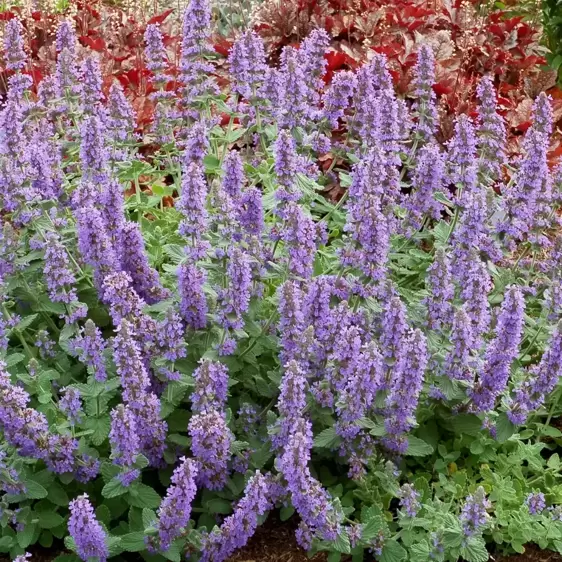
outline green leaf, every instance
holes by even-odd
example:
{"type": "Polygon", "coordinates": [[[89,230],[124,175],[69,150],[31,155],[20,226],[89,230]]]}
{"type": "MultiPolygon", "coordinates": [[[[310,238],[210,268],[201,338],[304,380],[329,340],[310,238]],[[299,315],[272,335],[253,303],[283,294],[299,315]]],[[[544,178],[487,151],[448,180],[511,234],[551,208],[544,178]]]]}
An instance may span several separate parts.
{"type": "Polygon", "coordinates": [[[102,496],[105,498],[111,498],[119,496],[124,494],[131,490],[128,488],[123,486],[119,480],[117,476],[109,481],[102,489],[102,496]]]}
{"type": "Polygon", "coordinates": [[[33,322],[38,316],[38,314],[32,314],[28,316],[25,316],[14,328],[14,330],[22,332],[29,326],[33,323],[33,322]]]}
{"type": "Polygon", "coordinates": [[[408,436],[408,447],[405,454],[409,456],[426,456],[432,454],[434,450],[432,446],[417,437],[413,436],[408,436]]]}
{"type": "Polygon", "coordinates": [[[295,512],[295,511],[294,507],[290,506],[283,506],[280,510],[280,518],[282,522],[286,521],[292,517],[295,512]]]}
{"type": "Polygon", "coordinates": [[[206,502],[205,506],[210,513],[229,514],[232,512],[232,505],[230,501],[224,499],[218,498],[214,498],[206,502]]]}
{"type": "Polygon", "coordinates": [[[64,522],[64,518],[56,512],[49,511],[37,513],[38,523],[41,529],[50,529],[56,527],[60,525],[64,522]]]}
{"type": "Polygon", "coordinates": [[[62,486],[58,482],[54,482],[48,486],[48,494],[47,498],[54,504],[58,506],[67,506],[69,503],[69,498],[66,492],[62,486]]]}
{"type": "Polygon", "coordinates": [[[134,532],[121,536],[121,541],[120,545],[125,551],[130,552],[138,552],[142,551],[146,549],[146,545],[143,532],[134,532]]]}
{"type": "Polygon", "coordinates": [[[499,416],[496,423],[496,438],[499,443],[502,443],[506,441],[515,433],[516,427],[509,419],[504,411],[499,416]]]}
{"type": "Polygon", "coordinates": [[[460,414],[449,419],[445,420],[453,429],[457,433],[464,433],[470,435],[477,435],[481,434],[482,428],[482,421],[476,415],[470,414],[460,414]]]}
{"type": "Polygon", "coordinates": [[[313,444],[315,448],[326,448],[333,449],[340,443],[341,439],[336,433],[335,428],[331,427],[324,430],[314,438],[314,442],[313,444]]]}
{"type": "Polygon", "coordinates": [[[21,362],[25,359],[25,355],[20,353],[13,353],[9,355],[8,355],[6,359],[6,364],[8,368],[10,368],[21,362]]]}
{"type": "Polygon", "coordinates": [[[47,497],[48,491],[42,486],[37,482],[33,480],[26,481],[26,486],[25,497],[31,499],[41,499],[47,497]]]}
{"type": "Polygon", "coordinates": [[[17,541],[20,547],[26,549],[33,541],[34,536],[37,526],[35,523],[27,523],[22,532],[18,532],[17,537],[17,541]]]}
{"type": "Polygon", "coordinates": [[[153,525],[157,518],[156,513],[153,511],[147,508],[143,508],[142,513],[142,518],[143,524],[145,528],[149,527],[153,525]]]}
{"type": "Polygon", "coordinates": [[[165,558],[174,562],[181,562],[181,543],[177,541],[171,545],[168,551],[161,553],[165,558]]]}
{"type": "Polygon", "coordinates": [[[400,562],[406,559],[407,553],[405,549],[395,540],[392,539],[385,541],[380,559],[380,562],[400,562]]]}
{"type": "Polygon", "coordinates": [[[430,558],[430,548],[426,540],[421,542],[410,547],[410,558],[411,562],[427,562],[430,558]]]}
{"type": "Polygon", "coordinates": [[[6,536],[0,538],[0,550],[3,551],[8,551],[12,546],[14,541],[14,537],[6,536]]]}
{"type": "Polygon", "coordinates": [[[482,538],[478,538],[472,537],[467,540],[466,545],[461,548],[461,553],[463,557],[469,562],[487,562],[489,558],[489,555],[486,548],[484,540],[482,538]]]}
{"type": "Polygon", "coordinates": [[[554,427],[550,426],[541,426],[539,430],[541,434],[549,437],[556,438],[562,437],[562,432],[558,429],[554,427]]]}
{"type": "Polygon", "coordinates": [[[342,531],[337,537],[335,541],[334,541],[332,545],[334,549],[338,552],[345,554],[349,554],[351,552],[350,541],[346,531],[342,531]]]}
{"type": "Polygon", "coordinates": [[[141,483],[136,484],[131,486],[129,490],[129,501],[130,505],[141,508],[158,508],[161,502],[161,498],[155,490],[149,486],[141,483]]]}
{"type": "Polygon", "coordinates": [[[379,535],[380,532],[386,528],[386,525],[382,517],[378,516],[374,516],[369,518],[367,522],[363,524],[362,528],[361,537],[362,541],[367,543],[372,540],[379,535]]]}
{"type": "Polygon", "coordinates": [[[111,422],[109,413],[98,417],[89,417],[85,420],[84,427],[94,432],[90,434],[90,439],[95,446],[100,446],[108,437],[111,427],[111,422]]]}
{"type": "Polygon", "coordinates": [[[95,511],[97,519],[103,523],[107,526],[109,526],[112,517],[111,512],[107,505],[103,505],[98,506],[95,511]]]}

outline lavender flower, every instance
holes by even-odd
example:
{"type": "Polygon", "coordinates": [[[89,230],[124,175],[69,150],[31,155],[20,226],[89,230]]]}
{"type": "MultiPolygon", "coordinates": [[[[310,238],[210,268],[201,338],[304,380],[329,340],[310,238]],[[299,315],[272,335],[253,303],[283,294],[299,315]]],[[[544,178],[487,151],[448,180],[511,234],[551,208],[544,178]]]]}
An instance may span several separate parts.
{"type": "Polygon", "coordinates": [[[471,351],[473,348],[473,329],[471,319],[467,312],[468,307],[466,303],[464,306],[456,311],[454,316],[451,335],[452,348],[449,352],[446,357],[444,368],[445,373],[450,379],[463,380],[471,380],[472,376],[470,372],[471,360],[471,351]]]}
{"type": "Polygon", "coordinates": [[[213,51],[209,40],[211,31],[210,23],[211,19],[211,9],[208,0],[192,0],[185,10],[183,18],[182,32],[181,55],[179,67],[180,75],[182,103],[181,107],[186,117],[196,117],[199,112],[189,109],[195,105],[195,100],[215,93],[217,89],[212,76],[213,72],[213,66],[204,60],[204,55],[213,51]]]}
{"type": "Polygon", "coordinates": [[[280,317],[278,327],[280,335],[280,344],[281,346],[280,359],[283,366],[298,355],[302,334],[305,328],[302,310],[302,293],[297,283],[289,280],[284,283],[279,289],[279,313],[280,317]]]}
{"type": "Polygon", "coordinates": [[[55,42],[56,50],[60,54],[65,48],[71,52],[75,52],[77,41],[75,32],[72,25],[71,21],[67,20],[63,20],[59,25],[56,32],[56,38],[55,42]]]}
{"type": "Polygon", "coordinates": [[[239,200],[238,211],[238,221],[248,235],[259,237],[264,229],[264,214],[261,191],[256,187],[251,187],[242,192],[239,200]]]}
{"type": "Polygon", "coordinates": [[[428,356],[426,338],[419,329],[411,331],[404,341],[395,366],[393,370],[393,377],[389,394],[387,398],[388,416],[385,421],[385,425],[390,437],[384,440],[386,447],[403,453],[407,445],[403,434],[410,430],[415,422],[415,413],[424,378],[425,371],[428,363],[428,356]]]}
{"type": "Polygon", "coordinates": [[[145,49],[145,54],[147,61],[146,68],[152,72],[152,81],[156,89],[164,89],[168,81],[168,77],[167,73],[168,67],[168,63],[166,49],[164,45],[162,34],[158,24],[148,24],[145,31],[144,38],[146,46],[145,49]]]}
{"type": "MultiPolygon", "coordinates": [[[[115,142],[124,142],[132,139],[133,132],[136,125],[136,115],[131,105],[127,99],[121,85],[117,81],[111,85],[109,92],[108,99],[107,129],[111,139],[115,142]]],[[[114,147],[112,153],[113,158],[124,156],[125,152],[118,152],[114,147]]]]}
{"type": "Polygon", "coordinates": [[[553,123],[552,98],[542,91],[537,97],[533,106],[533,129],[549,138],[552,133],[553,123]]]}
{"type": "Polygon", "coordinates": [[[306,405],[306,389],[307,385],[304,371],[302,369],[300,364],[296,360],[291,360],[286,364],[281,382],[279,395],[277,406],[280,416],[276,433],[272,437],[272,443],[275,448],[281,450],[286,446],[297,418],[300,417],[303,410],[306,405]]]}
{"type": "Polygon", "coordinates": [[[20,20],[14,17],[7,22],[6,25],[4,35],[4,54],[7,69],[18,72],[25,68],[27,57],[24,48],[24,40],[22,35],[24,30],[20,20]]]}
{"type": "Polygon", "coordinates": [[[400,500],[400,504],[402,508],[405,512],[407,517],[415,518],[421,507],[419,499],[420,499],[420,493],[410,484],[406,483],[401,486],[399,494],[400,500]]]}
{"type": "Polygon", "coordinates": [[[267,71],[266,57],[264,43],[260,36],[252,30],[248,30],[234,43],[229,54],[228,60],[231,75],[235,78],[233,89],[246,99],[252,100],[256,95],[267,71]]]}
{"type": "Polygon", "coordinates": [[[153,304],[168,296],[168,292],[163,288],[157,271],[149,265],[141,230],[137,222],[127,221],[123,226],[121,233],[121,241],[123,249],[121,253],[121,263],[123,270],[131,276],[132,282],[132,287],[138,294],[142,298],[149,304],[153,304]]]}
{"type": "Polygon", "coordinates": [[[276,192],[276,198],[280,201],[299,201],[301,194],[296,186],[298,159],[295,140],[287,130],[281,130],[273,146],[274,157],[275,163],[274,168],[279,188],[276,192]]]}
{"type": "Polygon", "coordinates": [[[496,336],[487,349],[484,367],[477,384],[471,394],[474,411],[485,412],[493,409],[497,397],[505,390],[509,377],[511,365],[518,353],[523,332],[524,318],[524,299],[521,289],[516,286],[510,286],[501,307],[496,328],[496,336]]]}
{"type": "Polygon", "coordinates": [[[114,338],[113,345],[113,354],[117,372],[121,379],[123,399],[128,403],[135,412],[139,410],[142,406],[145,393],[150,384],[149,377],[143,362],[140,350],[139,345],[135,340],[131,323],[122,318],[116,330],[117,334],[114,338]]]}
{"type": "Polygon", "coordinates": [[[263,515],[274,506],[271,478],[257,471],[248,482],[244,491],[244,495],[235,508],[234,513],[226,518],[219,529],[216,529],[203,538],[201,562],[222,562],[227,559],[239,548],[243,547],[254,533],[258,525],[258,518],[263,515]]]}
{"type": "Polygon", "coordinates": [[[227,264],[227,270],[228,288],[218,290],[219,322],[225,329],[242,329],[244,323],[243,316],[249,309],[251,289],[251,267],[249,255],[238,247],[234,247],[230,253],[227,264]]]}
{"type": "Polygon", "coordinates": [[[288,267],[290,275],[306,279],[312,277],[314,259],[316,251],[316,240],[318,233],[316,226],[311,216],[304,213],[301,207],[295,203],[289,203],[284,213],[285,222],[281,232],[280,237],[286,244],[288,252],[288,267]]]}
{"type": "Polygon", "coordinates": [[[533,410],[539,408],[546,398],[554,389],[562,374],[562,323],[559,322],[552,335],[538,365],[532,366],[529,370],[528,377],[521,386],[515,390],[515,397],[510,402],[509,417],[514,424],[523,424],[526,420],[528,413],[533,410]]]}
{"type": "Polygon", "coordinates": [[[408,326],[406,316],[406,308],[399,296],[392,296],[389,303],[384,309],[381,321],[380,348],[385,362],[387,365],[387,374],[385,386],[390,385],[390,378],[391,366],[397,363],[400,355],[408,326]]]}
{"type": "Polygon", "coordinates": [[[104,562],[109,556],[109,551],[106,539],[106,533],[96,518],[93,507],[90,502],[87,494],[83,494],[70,502],[69,506],[70,512],[70,517],[68,523],[68,530],[76,545],[77,552],[81,559],[87,562],[92,558],[96,558],[100,562],[104,562]]]}
{"type": "Polygon", "coordinates": [[[230,150],[225,157],[223,165],[223,172],[222,187],[227,194],[236,202],[240,197],[245,180],[243,165],[239,152],[235,150],[230,150]]]}
{"type": "Polygon", "coordinates": [[[174,307],[169,307],[163,320],[158,324],[158,332],[156,337],[158,345],[165,359],[169,361],[175,361],[186,356],[184,336],[184,328],[181,316],[176,311],[174,307]]]}
{"type": "Polygon", "coordinates": [[[460,294],[461,298],[466,304],[467,312],[472,322],[472,344],[476,350],[480,348],[482,344],[482,336],[488,331],[490,323],[490,305],[488,299],[488,295],[492,287],[492,282],[485,263],[481,260],[476,250],[472,249],[469,254],[466,268],[462,277],[455,277],[461,286],[461,290],[460,294]]]}
{"type": "Polygon", "coordinates": [[[286,480],[292,503],[311,535],[315,535],[324,540],[335,540],[340,529],[342,516],[333,505],[329,494],[311,474],[308,465],[310,461],[312,442],[311,423],[299,416],[294,424],[286,446],[278,462],[279,469],[286,480]]]}
{"type": "Polygon", "coordinates": [[[82,84],[82,98],[83,108],[86,113],[94,113],[98,108],[103,97],[102,92],[102,79],[99,60],[91,56],[84,59],[81,66],[82,84]]]}
{"type": "Polygon", "coordinates": [[[341,71],[334,74],[332,80],[323,97],[323,115],[328,121],[333,128],[337,128],[339,120],[343,118],[353,96],[357,85],[357,79],[354,73],[350,71],[341,71]]]}
{"type": "Polygon", "coordinates": [[[423,142],[429,142],[433,137],[437,128],[437,119],[436,96],[432,88],[435,81],[435,60],[432,48],[427,44],[422,44],[419,49],[417,62],[414,68],[414,77],[412,81],[416,98],[412,108],[417,117],[417,122],[415,128],[415,135],[423,142]]]}
{"type": "Polygon", "coordinates": [[[307,86],[307,80],[300,60],[299,53],[294,47],[286,46],[283,50],[281,56],[281,72],[277,86],[280,88],[279,97],[279,104],[276,110],[276,117],[280,128],[290,130],[296,127],[304,125],[309,114],[308,101],[309,90],[307,86]]]}
{"type": "Polygon", "coordinates": [[[324,56],[328,49],[331,39],[327,32],[322,29],[315,29],[305,38],[298,52],[299,63],[304,77],[304,84],[306,89],[307,117],[311,119],[318,117],[319,111],[318,107],[320,99],[319,91],[323,90],[324,83],[322,79],[324,75],[327,63],[324,56]]]}
{"type": "Polygon", "coordinates": [[[108,236],[101,213],[90,204],[74,211],[77,220],[78,238],[78,248],[85,262],[94,269],[94,281],[97,288],[103,295],[102,287],[104,278],[111,273],[119,270],[119,263],[118,258],[108,236]]]}
{"type": "Polygon", "coordinates": [[[197,489],[195,481],[198,474],[198,469],[197,465],[193,460],[182,457],[180,460],[181,463],[174,471],[171,478],[171,484],[168,489],[166,495],[158,511],[158,521],[157,526],[161,551],[167,551],[170,547],[172,542],[180,535],[182,531],[189,523],[191,512],[191,506],[196,494],[197,489]]]}
{"type": "Polygon", "coordinates": [[[69,303],[77,300],[76,291],[73,286],[76,282],[76,278],[70,266],[68,254],[58,235],[54,233],[50,233],[46,235],[45,254],[45,261],[43,271],[49,294],[50,299],[55,302],[69,303]]]}
{"type": "Polygon", "coordinates": [[[87,365],[93,372],[95,380],[101,382],[107,379],[107,375],[104,356],[105,343],[102,337],[101,332],[91,319],[88,319],[85,324],[80,335],[71,343],[71,350],[78,355],[78,359],[83,363],[87,365]]]}
{"type": "Polygon", "coordinates": [[[206,273],[195,265],[185,262],[179,266],[178,275],[178,286],[180,297],[180,313],[188,328],[195,330],[204,328],[207,323],[206,317],[208,308],[205,294],[203,288],[206,281],[206,273]]]}
{"type": "Polygon", "coordinates": [[[480,485],[473,494],[467,496],[460,515],[460,519],[464,534],[467,538],[473,536],[481,531],[486,525],[489,517],[487,511],[491,506],[491,502],[486,498],[485,489],[480,485]]]}
{"type": "MultiPolygon", "coordinates": [[[[55,81],[56,85],[57,97],[66,99],[73,98],[79,98],[82,92],[81,81],[82,77],[79,70],[77,62],[76,54],[74,49],[64,48],[59,54],[57,59],[55,75],[55,81]]],[[[69,106],[64,106],[65,110],[69,106]]]]}
{"type": "Polygon", "coordinates": [[[190,420],[188,427],[188,432],[192,440],[191,447],[192,452],[199,465],[199,470],[197,480],[198,484],[212,490],[220,490],[225,486],[228,476],[228,463],[230,459],[230,448],[233,436],[226,422],[225,415],[217,410],[210,409],[202,413],[195,414],[190,420]]]}
{"type": "Polygon", "coordinates": [[[208,214],[206,207],[206,201],[208,189],[202,167],[193,162],[184,172],[182,176],[182,185],[180,201],[177,206],[185,217],[179,225],[178,232],[183,236],[192,238],[194,248],[201,247],[202,243],[202,238],[207,228],[208,214]]]}
{"type": "Polygon", "coordinates": [[[455,123],[455,133],[452,139],[448,143],[448,179],[457,189],[457,197],[458,204],[463,205],[466,195],[473,193],[476,188],[477,179],[476,156],[476,138],[473,124],[470,118],[465,115],[459,115],[455,123]]]}
{"type": "Polygon", "coordinates": [[[422,147],[418,153],[415,170],[412,179],[412,192],[406,201],[405,205],[408,210],[407,224],[411,229],[418,230],[422,228],[424,219],[429,218],[435,220],[439,220],[441,216],[442,205],[435,199],[434,195],[444,190],[443,179],[444,181],[445,163],[444,157],[437,144],[431,143],[422,147]]]}
{"type": "Polygon", "coordinates": [[[59,408],[67,417],[72,426],[81,422],[83,413],[82,408],[82,404],[80,391],[78,389],[71,387],[66,387],[61,389],[62,396],[59,401],[59,408]]]}
{"type": "Polygon", "coordinates": [[[97,183],[103,182],[106,177],[107,169],[107,164],[109,155],[107,150],[105,137],[106,133],[105,125],[99,114],[95,114],[85,118],[80,129],[81,138],[80,151],[80,158],[84,175],[89,179],[97,183]]]}
{"type": "Polygon", "coordinates": [[[541,492],[534,492],[529,494],[528,494],[525,500],[525,503],[527,506],[531,515],[539,515],[545,510],[546,506],[545,495],[541,492]]]}
{"type": "Polygon", "coordinates": [[[429,328],[439,330],[444,325],[450,324],[452,312],[452,301],[454,297],[454,286],[452,280],[450,262],[446,252],[443,248],[439,248],[436,252],[434,261],[428,270],[428,275],[426,283],[430,296],[424,301],[428,308],[428,312],[429,328]]]}
{"type": "Polygon", "coordinates": [[[222,410],[226,403],[228,388],[229,373],[225,365],[220,363],[207,360],[202,360],[199,367],[194,371],[193,376],[195,380],[195,390],[191,397],[193,412],[202,413],[213,410],[222,410]]]}
{"type": "Polygon", "coordinates": [[[506,130],[503,118],[496,112],[497,102],[492,78],[484,75],[479,82],[476,93],[479,101],[478,153],[480,174],[492,181],[497,181],[501,176],[501,168],[505,161],[506,130]]]}
{"type": "Polygon", "coordinates": [[[109,439],[111,446],[113,462],[119,466],[130,467],[134,464],[137,456],[140,452],[140,442],[134,413],[130,406],[121,404],[111,411],[111,429],[109,435],[109,439]]]}

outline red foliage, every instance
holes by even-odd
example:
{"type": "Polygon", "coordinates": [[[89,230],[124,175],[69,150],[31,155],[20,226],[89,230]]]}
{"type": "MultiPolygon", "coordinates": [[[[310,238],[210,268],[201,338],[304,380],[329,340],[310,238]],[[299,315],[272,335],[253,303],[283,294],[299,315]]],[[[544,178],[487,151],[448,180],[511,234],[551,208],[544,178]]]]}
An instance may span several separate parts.
{"type": "Polygon", "coordinates": [[[433,46],[438,63],[435,89],[444,116],[442,135],[447,138],[452,131],[453,116],[460,112],[474,113],[474,95],[478,78],[486,74],[492,74],[501,96],[500,101],[513,135],[521,135],[527,119],[519,120],[509,113],[526,108],[528,101],[540,91],[555,86],[555,74],[542,71],[539,66],[546,64],[539,42],[541,32],[519,17],[510,17],[503,11],[497,9],[481,16],[470,2],[434,0],[395,0],[391,2],[383,0],[286,0],[282,3],[267,2],[258,10],[256,28],[277,58],[283,46],[299,41],[315,28],[325,28],[332,37],[331,51],[328,55],[328,69],[325,79],[329,83],[335,70],[353,68],[369,59],[374,51],[385,54],[388,58],[396,88],[404,96],[410,91],[411,69],[416,61],[416,53],[420,42],[428,42],[433,46]]]}

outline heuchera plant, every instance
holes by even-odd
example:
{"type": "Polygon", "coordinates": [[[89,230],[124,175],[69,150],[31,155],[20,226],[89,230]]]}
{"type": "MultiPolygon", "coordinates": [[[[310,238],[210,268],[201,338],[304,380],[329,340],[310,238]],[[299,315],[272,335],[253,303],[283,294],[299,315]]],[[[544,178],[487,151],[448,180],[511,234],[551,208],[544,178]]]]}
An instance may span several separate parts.
{"type": "Polygon", "coordinates": [[[234,95],[227,103],[217,84],[210,55],[210,9],[205,0],[192,0],[184,14],[177,94],[169,91],[170,64],[158,24],[148,24],[144,41],[157,118],[144,139],[135,135],[133,110],[117,81],[105,96],[98,59],[80,56],[75,31],[68,21],[58,26],[56,68],[33,93],[20,21],[14,17],[5,24],[4,49],[9,88],[0,117],[0,296],[0,526],[0,551],[24,561],[29,545],[68,549],[58,560],[102,561],[128,551],[171,560],[224,561],[246,543],[272,510],[298,521],[296,540],[306,551],[328,551],[331,562],[350,554],[356,562],[368,555],[385,562],[488,560],[487,546],[522,551],[527,542],[562,552],[562,484],[560,480],[559,381],[562,370],[562,238],[558,233],[562,174],[548,166],[547,151],[554,120],[549,97],[538,95],[520,159],[507,159],[505,123],[496,110],[496,94],[490,78],[480,80],[478,117],[458,116],[453,137],[445,146],[436,141],[435,53],[430,43],[419,46],[409,98],[397,97],[385,56],[378,53],[368,65],[336,75],[327,91],[322,87],[329,38],[323,30],[311,32],[299,49],[285,47],[278,66],[267,65],[263,41],[252,30],[242,34],[230,52],[228,63],[234,95]],[[324,196],[336,184],[348,189],[333,203],[324,196]],[[149,161],[138,150],[147,142],[159,147],[149,161]],[[335,155],[327,169],[318,166],[329,152],[335,155]]]}

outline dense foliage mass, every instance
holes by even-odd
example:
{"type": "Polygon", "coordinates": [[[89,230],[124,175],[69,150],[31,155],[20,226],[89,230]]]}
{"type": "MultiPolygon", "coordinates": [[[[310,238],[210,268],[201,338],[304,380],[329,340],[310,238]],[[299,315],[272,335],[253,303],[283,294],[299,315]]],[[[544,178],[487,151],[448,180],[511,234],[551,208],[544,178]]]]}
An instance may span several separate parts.
{"type": "Polygon", "coordinates": [[[156,116],[150,133],[140,138],[131,106],[117,81],[104,96],[98,59],[78,56],[76,34],[68,21],[58,26],[56,69],[32,92],[21,25],[15,17],[5,24],[4,51],[9,87],[0,118],[0,297],[0,487],[0,550],[25,561],[25,550],[36,542],[48,548],[62,538],[68,551],[59,560],[106,560],[133,551],[148,559],[223,561],[245,544],[271,511],[279,508],[281,519],[298,518],[297,540],[304,549],[329,551],[330,562],[350,553],[357,562],[369,554],[384,562],[487,561],[486,543],[522,551],[526,542],[562,551],[562,488],[558,447],[562,434],[552,423],[560,413],[558,381],[562,370],[562,237],[558,233],[562,170],[548,168],[547,153],[553,118],[549,97],[540,94],[518,159],[505,157],[505,123],[496,111],[496,94],[490,78],[479,81],[477,120],[460,114],[451,141],[438,145],[434,52],[429,44],[420,44],[408,97],[397,98],[383,54],[356,70],[337,72],[327,90],[323,84],[329,36],[314,30],[298,48],[285,47],[278,67],[267,65],[263,41],[252,31],[244,33],[230,49],[228,64],[234,97],[229,98],[217,87],[210,53],[210,10],[205,0],[192,0],[185,13],[176,88],[170,89],[170,61],[158,24],[148,24],[144,38],[156,116]],[[335,185],[348,189],[334,204],[322,195],[335,185]],[[148,144],[159,146],[149,157],[139,151],[148,144]]]}

